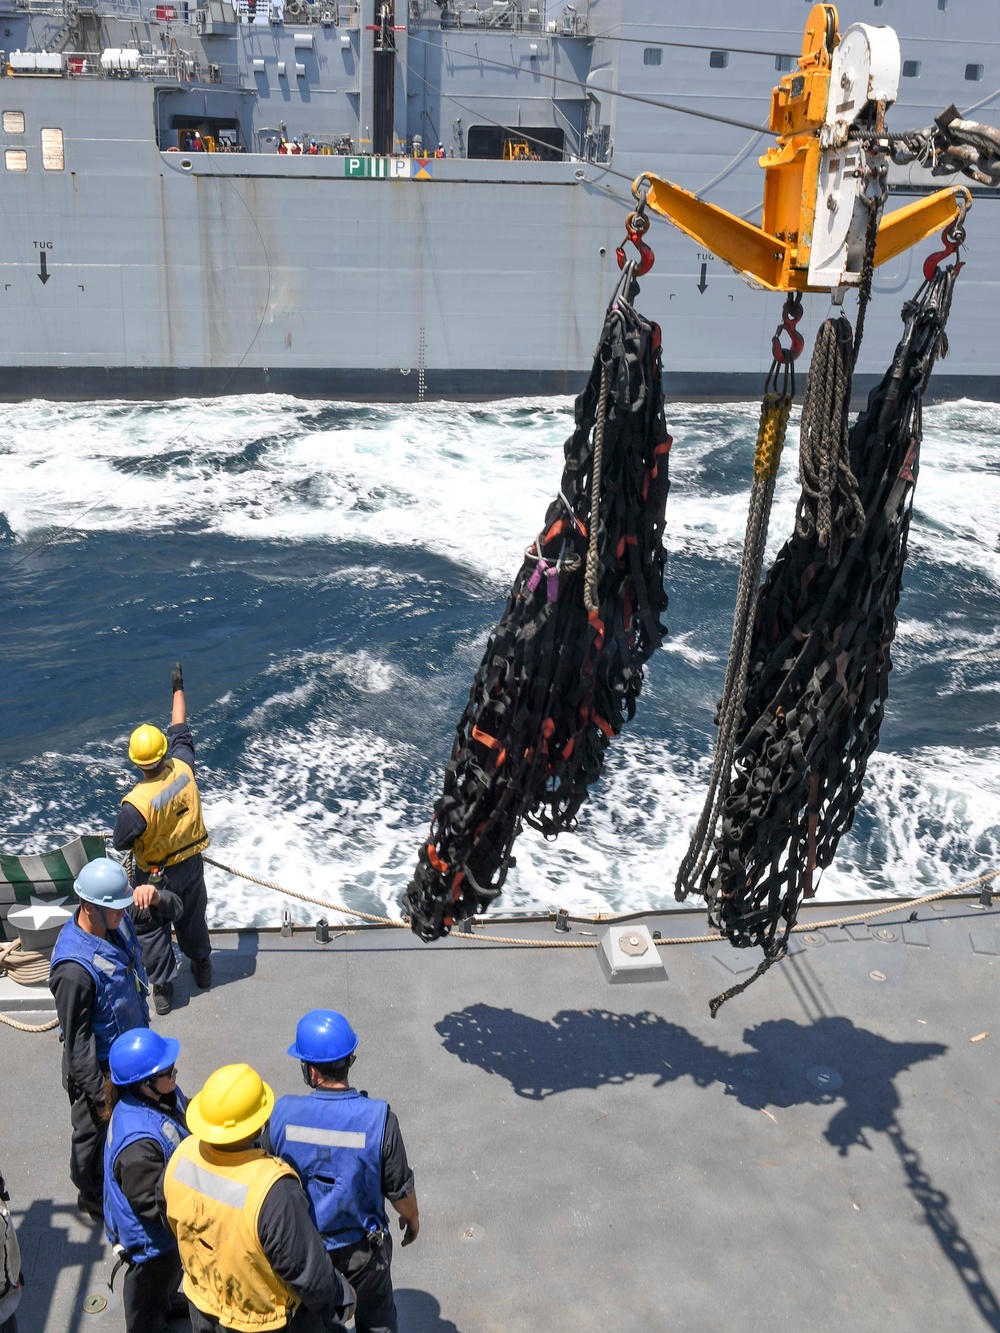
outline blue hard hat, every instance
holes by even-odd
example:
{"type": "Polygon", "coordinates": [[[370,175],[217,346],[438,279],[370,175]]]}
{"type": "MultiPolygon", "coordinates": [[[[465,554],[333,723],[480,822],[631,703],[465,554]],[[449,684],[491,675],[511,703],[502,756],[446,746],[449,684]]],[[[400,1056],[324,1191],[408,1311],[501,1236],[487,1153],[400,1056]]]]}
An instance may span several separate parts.
{"type": "Polygon", "coordinates": [[[125,870],[118,862],[106,857],[88,862],[81,870],[73,885],[76,895],[82,900],[112,910],[122,910],[132,903],[132,890],[125,870]]]}
{"type": "Polygon", "coordinates": [[[345,1059],[354,1052],[358,1044],[358,1038],[345,1017],[336,1011],[316,1009],[304,1015],[297,1025],[295,1043],[287,1049],[289,1055],[309,1063],[333,1063],[345,1059]]]}
{"type": "Polygon", "coordinates": [[[176,1039],[166,1038],[147,1028],[136,1028],[121,1034],[112,1044],[109,1055],[111,1079],[116,1086],[126,1086],[149,1078],[160,1071],[168,1069],[174,1065],[180,1050],[180,1044],[176,1039]]]}

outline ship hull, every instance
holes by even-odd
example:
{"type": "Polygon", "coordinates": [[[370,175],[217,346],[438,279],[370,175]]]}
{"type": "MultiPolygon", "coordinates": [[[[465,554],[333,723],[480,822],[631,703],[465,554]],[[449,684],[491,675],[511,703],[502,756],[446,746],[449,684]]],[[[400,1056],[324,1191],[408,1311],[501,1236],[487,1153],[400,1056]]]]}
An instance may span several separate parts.
{"type": "MultiPolygon", "coordinates": [[[[3,176],[5,226],[0,237],[0,398],[145,398],[270,392],[391,401],[573,393],[587,374],[605,310],[615,290],[632,178],[655,169],[747,217],[760,196],[763,135],[614,100],[602,90],[603,80],[757,120],[775,68],[763,52],[789,45],[800,8],[780,0],[786,26],[747,36],[725,26],[686,29],[663,88],[627,65],[639,54],[608,39],[609,66],[599,65],[600,42],[520,34],[488,49],[514,56],[514,87],[495,56],[460,69],[455,56],[484,50],[487,37],[415,26],[398,40],[404,108],[391,154],[292,156],[261,151],[275,117],[272,62],[313,42],[295,88],[282,92],[282,117],[305,105],[314,121],[345,99],[363,130],[368,85],[332,86],[351,63],[371,56],[371,33],[357,18],[349,30],[234,27],[224,40],[238,58],[230,86],[159,79],[7,78],[0,81],[7,169],[3,176]],[[436,72],[440,103],[450,94],[459,110],[478,79],[489,88],[487,119],[524,109],[523,84],[537,97],[541,79],[529,70],[544,54],[562,82],[590,51],[585,85],[617,135],[599,160],[501,161],[458,155],[428,161],[413,156],[414,95],[419,41],[452,59],[436,72]],[[706,53],[711,42],[755,42],[725,104],[704,95],[706,53]],[[246,153],[194,153],[167,142],[203,114],[205,124],[238,124],[246,153]],[[55,126],[61,135],[62,166],[45,165],[41,136],[55,126]],[[23,116],[24,133],[7,132],[7,113],[23,116]],[[24,170],[10,170],[10,151],[24,152],[24,170]]],[[[754,398],[767,371],[782,297],[755,289],[659,220],[650,234],[657,261],[642,283],[641,308],[664,326],[668,390],[687,399],[754,398]]],[[[970,261],[958,285],[950,330],[955,357],[935,379],[934,395],[1000,399],[1000,373],[994,353],[1000,304],[1000,197],[979,189],[970,220],[970,261]]],[[[917,289],[932,240],[877,271],[856,393],[876,381],[899,337],[901,304],[917,289]]],[[[651,42],[665,32],[641,0],[605,0],[651,42]]],[[[890,208],[933,187],[909,173],[898,179],[890,208]]],[[[553,96],[540,98],[554,123],[590,116],[553,96]]],[[[806,297],[806,334],[830,311],[826,296],[806,297]]],[[[929,111],[918,105],[892,111],[898,124],[927,122],[929,111]]],[[[930,96],[955,94],[945,69],[930,96]]]]}

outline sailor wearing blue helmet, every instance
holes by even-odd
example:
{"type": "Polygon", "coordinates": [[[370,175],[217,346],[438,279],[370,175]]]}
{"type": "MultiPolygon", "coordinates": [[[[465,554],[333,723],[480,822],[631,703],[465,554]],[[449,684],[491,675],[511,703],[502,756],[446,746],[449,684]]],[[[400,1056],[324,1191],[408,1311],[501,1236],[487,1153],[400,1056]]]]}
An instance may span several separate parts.
{"type": "Polygon", "coordinates": [[[110,1099],[112,1110],[104,1156],[104,1212],[106,1232],[120,1259],[128,1264],[122,1292],[127,1333],[161,1333],[171,1317],[188,1316],[187,1300],[180,1293],[182,1270],[176,1239],[158,1215],[157,1187],[172,1153],[189,1132],[185,1123],[186,1100],[175,1082],[179,1042],[140,1027],[117,1037],[110,1050],[110,1099]]]}
{"type": "Polygon", "coordinates": [[[105,1084],[112,1044],[121,1033],[149,1026],[148,984],[137,935],[126,909],[132,902],[132,892],[124,867],[107,857],[85,864],[73,886],[81,905],[61,930],[51,957],[49,985],[53,993],[63,1038],[63,1083],[70,1099],[72,1131],[70,1176],[77,1189],[80,1210],[98,1218],[103,1214],[103,1161],[107,1115],[105,1084]]]}
{"type": "Polygon", "coordinates": [[[349,1071],[355,1061],[358,1038],[345,1016],[332,1010],[312,1010],[301,1019],[288,1054],[300,1061],[304,1080],[311,1090],[307,1096],[284,1096],[275,1103],[264,1146],[295,1168],[306,1187],[314,1219],[335,1267],[356,1291],[355,1321],[358,1333],[397,1333],[398,1326],[391,1279],[392,1242],[384,1199],[399,1213],[404,1247],[418,1237],[419,1217],[413,1174],[409,1167],[397,1119],[387,1104],[349,1086],[349,1071]]]}

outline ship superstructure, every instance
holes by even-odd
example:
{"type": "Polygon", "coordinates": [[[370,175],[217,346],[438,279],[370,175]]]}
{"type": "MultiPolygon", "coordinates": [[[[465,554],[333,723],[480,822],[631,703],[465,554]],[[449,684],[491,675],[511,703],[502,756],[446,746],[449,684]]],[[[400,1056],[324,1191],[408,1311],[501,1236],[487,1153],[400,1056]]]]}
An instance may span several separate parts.
{"type": "MultiPolygon", "coordinates": [[[[76,398],[268,391],[384,399],[560,392],[579,388],[618,271],[615,259],[635,175],[655,169],[734,213],[755,216],[772,83],[796,64],[805,7],[800,0],[778,0],[761,10],[731,0],[707,0],[694,12],[653,0],[442,2],[435,0],[207,0],[206,5],[119,0],[3,0],[4,50],[0,97],[4,162],[0,264],[5,318],[0,353],[0,394],[76,398]]],[[[653,231],[657,265],[643,281],[643,306],[665,326],[670,390],[688,396],[750,397],[768,365],[777,304],[665,226],[653,231]]],[[[949,6],[947,0],[861,1],[842,21],[888,22],[898,30],[902,52],[900,94],[890,120],[896,130],[926,125],[950,102],[996,124],[991,81],[1000,78],[1000,18],[987,0],[949,6]]],[[[1000,397],[994,356],[1000,243],[996,189],[973,185],[977,199],[969,257],[976,279],[963,284],[951,322],[954,358],[935,379],[936,395],[1000,397]]],[[[927,244],[878,271],[861,370],[879,371],[897,338],[899,307],[916,284],[927,244]]],[[[915,165],[892,169],[891,187],[902,203],[944,183],[915,165]]],[[[825,315],[826,298],[811,297],[806,317],[825,315]]]]}

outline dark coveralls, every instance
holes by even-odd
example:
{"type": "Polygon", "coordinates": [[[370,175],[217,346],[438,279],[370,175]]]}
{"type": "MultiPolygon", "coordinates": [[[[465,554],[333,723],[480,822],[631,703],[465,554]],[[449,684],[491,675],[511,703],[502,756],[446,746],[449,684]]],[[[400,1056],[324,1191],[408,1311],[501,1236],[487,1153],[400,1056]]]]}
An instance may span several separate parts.
{"type": "MultiPolygon", "coordinates": [[[[177,970],[171,943],[171,920],[181,950],[191,960],[207,958],[212,950],[206,919],[207,895],[202,854],[196,854],[166,868],[160,886],[168,888],[180,901],[180,912],[174,917],[161,916],[161,920],[136,921],[146,969],[151,983],[158,986],[172,980],[177,970]]],[[[145,817],[127,801],[120,806],[112,837],[113,847],[120,852],[130,851],[147,826],[145,817]]],[[[168,726],[168,757],[176,757],[194,770],[195,756],[193,740],[187,722],[168,726]]],[[[134,880],[137,885],[149,883],[151,876],[136,866],[134,880]]]]}
{"type": "MultiPolygon", "coordinates": [[[[354,1288],[357,1302],[355,1316],[358,1333],[397,1333],[398,1325],[391,1278],[392,1236],[387,1230],[381,1242],[373,1243],[366,1239],[328,1252],[331,1264],[354,1288]]],[[[414,1174],[409,1166],[397,1116],[388,1107],[381,1149],[381,1185],[383,1197],[394,1202],[411,1194],[415,1188],[414,1174]]],[[[310,1094],[331,1101],[353,1095],[352,1090],[324,1090],[310,1094]]],[[[267,1125],[261,1142],[266,1152],[274,1152],[267,1125]]]]}
{"type": "MultiPolygon", "coordinates": [[[[301,1299],[302,1303],[285,1326],[296,1333],[339,1333],[347,1327],[338,1315],[353,1303],[353,1295],[349,1286],[332,1267],[310,1216],[307,1196],[296,1177],[286,1176],[277,1180],[265,1195],[258,1219],[257,1230],[262,1250],[271,1267],[301,1299]]],[[[213,1317],[203,1312],[188,1300],[192,1333],[232,1333],[213,1317]]],[[[164,1224],[168,1224],[161,1177],[156,1191],[159,1215],[164,1224]]]]}
{"type": "MultiPolygon", "coordinates": [[[[104,1149],[107,1129],[106,1090],[107,1060],[99,1060],[94,1024],[94,1008],[97,997],[97,988],[93,977],[82,964],[68,959],[51,969],[49,985],[54,997],[63,1040],[62,1081],[71,1103],[71,1137],[70,1177],[83,1199],[100,1211],[103,1205],[104,1149]]],[[[118,930],[108,931],[107,942],[126,954],[123,938],[118,930]]],[[[177,899],[160,891],[163,903],[173,902],[166,910],[177,909],[177,899]]],[[[153,914],[137,912],[137,916],[153,914]]]]}

